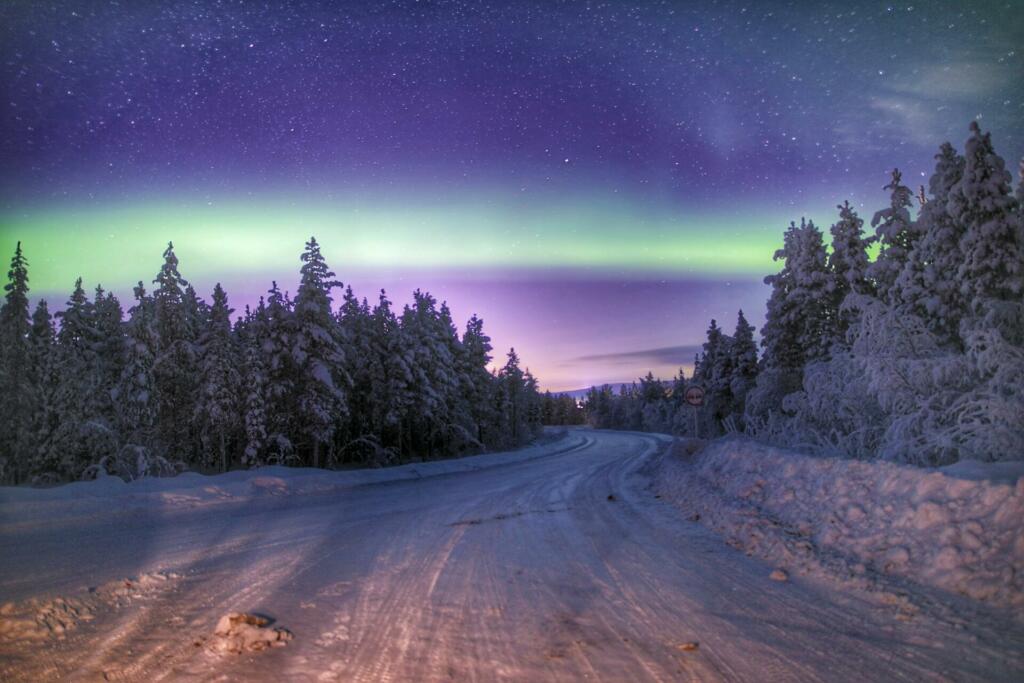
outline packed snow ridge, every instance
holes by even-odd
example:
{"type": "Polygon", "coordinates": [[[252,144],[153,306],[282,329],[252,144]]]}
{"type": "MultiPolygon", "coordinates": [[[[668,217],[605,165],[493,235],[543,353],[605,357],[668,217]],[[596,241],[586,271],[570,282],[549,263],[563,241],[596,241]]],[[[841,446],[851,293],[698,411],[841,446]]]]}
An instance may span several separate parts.
{"type": "Polygon", "coordinates": [[[884,462],[811,457],[760,443],[746,437],[736,436],[716,440],[690,459],[685,456],[663,459],[657,482],[661,495],[686,508],[690,515],[724,534],[731,545],[784,567],[808,573],[825,568],[855,581],[879,574],[894,575],[940,589],[1015,608],[1024,607],[1024,463],[990,463],[964,462],[945,468],[927,469],[884,462]]]}

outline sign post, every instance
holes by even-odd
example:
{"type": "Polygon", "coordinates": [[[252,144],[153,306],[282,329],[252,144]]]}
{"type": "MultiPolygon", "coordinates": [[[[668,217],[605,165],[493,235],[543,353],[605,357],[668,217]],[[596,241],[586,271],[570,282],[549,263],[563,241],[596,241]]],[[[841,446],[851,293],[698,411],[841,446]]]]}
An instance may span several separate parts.
{"type": "Polygon", "coordinates": [[[698,407],[703,405],[705,394],[703,388],[698,385],[691,385],[685,390],[684,397],[685,402],[691,406],[693,410],[694,428],[694,437],[699,439],[698,407]]]}

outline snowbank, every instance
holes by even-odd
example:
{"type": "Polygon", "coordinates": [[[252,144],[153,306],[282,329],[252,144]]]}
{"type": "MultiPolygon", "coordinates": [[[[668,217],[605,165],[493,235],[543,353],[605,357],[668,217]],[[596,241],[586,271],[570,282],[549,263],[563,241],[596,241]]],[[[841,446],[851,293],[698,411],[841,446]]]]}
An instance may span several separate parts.
{"type": "Polygon", "coordinates": [[[269,496],[328,494],[358,486],[429,477],[513,464],[580,449],[593,441],[580,432],[567,431],[554,440],[519,450],[384,468],[340,471],[273,466],[208,476],[189,472],[166,478],[143,478],[127,483],[116,477],[106,476],[92,481],[72,483],[52,488],[0,487],[0,528],[18,527],[85,515],[120,513],[127,509],[142,508],[149,510],[188,508],[252,500],[269,496]]]}
{"type": "Polygon", "coordinates": [[[730,544],[783,566],[807,572],[823,567],[854,577],[878,573],[900,576],[925,585],[1016,608],[1024,605],[1024,469],[1017,463],[989,464],[973,463],[932,470],[875,461],[871,462],[807,457],[737,436],[715,441],[690,461],[675,456],[663,460],[658,485],[663,496],[688,509],[692,516],[726,535],[730,544]]]}

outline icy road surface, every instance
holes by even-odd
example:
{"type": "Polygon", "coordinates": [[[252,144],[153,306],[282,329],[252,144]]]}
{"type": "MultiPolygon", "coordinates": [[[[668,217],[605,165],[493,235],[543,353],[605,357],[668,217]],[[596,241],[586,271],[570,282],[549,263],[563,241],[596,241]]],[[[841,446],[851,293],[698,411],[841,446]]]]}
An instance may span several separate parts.
{"type": "Polygon", "coordinates": [[[137,508],[129,514],[81,514],[45,519],[15,513],[0,521],[0,604],[0,680],[553,681],[755,681],[1022,680],[1020,626],[949,622],[923,614],[910,621],[865,596],[796,576],[783,583],[769,579],[773,567],[741,554],[652,494],[648,476],[665,443],[654,437],[627,433],[576,431],[526,460],[432,477],[367,484],[333,492],[267,495],[243,501],[137,508]],[[283,647],[242,655],[213,653],[209,640],[220,616],[235,611],[266,615],[295,636],[283,647]],[[30,629],[25,613],[47,626],[30,629]]]}

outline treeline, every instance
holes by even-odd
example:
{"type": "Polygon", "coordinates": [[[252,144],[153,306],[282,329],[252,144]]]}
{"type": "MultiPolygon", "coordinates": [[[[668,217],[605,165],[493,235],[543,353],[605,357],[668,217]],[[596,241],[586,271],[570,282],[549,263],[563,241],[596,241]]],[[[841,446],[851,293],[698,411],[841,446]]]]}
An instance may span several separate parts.
{"type": "Polygon", "coordinates": [[[553,394],[547,390],[541,397],[541,417],[543,425],[584,425],[586,417],[582,407],[576,399],[568,395],[560,394],[553,394]]]}
{"type": "Polygon", "coordinates": [[[592,390],[585,404],[588,420],[597,426],[694,434],[692,411],[682,407],[681,392],[692,383],[706,390],[706,404],[699,409],[696,429],[703,437],[739,429],[765,440],[819,454],[888,459],[924,465],[940,465],[967,458],[991,461],[1024,458],[1024,182],[1014,190],[1003,160],[993,149],[990,136],[973,123],[962,156],[947,142],[940,147],[928,188],[914,192],[895,169],[886,188],[891,201],[870,220],[875,234],[866,235],[863,221],[848,202],[840,206],[838,219],[830,228],[831,248],[812,221],[791,224],[774,258],[783,264],[781,271],[764,279],[772,287],[758,358],[742,316],[735,335],[726,338],[713,321],[692,378],[681,375],[669,386],[649,376],[617,397],[608,388],[592,390]]]}
{"type": "Polygon", "coordinates": [[[649,373],[637,382],[624,386],[617,393],[611,386],[593,387],[588,391],[583,406],[587,422],[594,427],[707,436],[741,428],[747,393],[753,388],[758,372],[758,359],[753,327],[739,310],[734,335],[726,335],[712,319],[702,351],[695,360],[693,376],[687,378],[682,369],[671,382],[662,381],[649,373]],[[684,401],[685,391],[689,386],[698,386],[705,390],[704,404],[698,411],[684,401]]]}
{"type": "Polygon", "coordinates": [[[518,446],[536,437],[541,421],[541,400],[534,377],[522,367],[513,349],[498,372],[489,371],[492,347],[481,320],[474,315],[459,336],[447,306],[417,289],[410,304],[397,314],[383,291],[373,306],[346,288],[337,311],[333,310],[332,290],[340,287],[313,238],[303,251],[300,284],[293,300],[274,283],[264,299],[233,321],[227,295],[218,283],[208,304],[180,274],[173,246],[169,244],[151,294],[139,281],[126,319],[118,298],[99,287],[88,298],[79,278],[64,310],[52,315],[44,299],[29,313],[28,264],[19,243],[11,263],[0,320],[0,480],[10,483],[61,481],[92,477],[100,470],[127,478],[190,469],[215,472],[270,463],[333,468],[346,463],[382,465],[413,457],[430,458],[518,446]]]}

